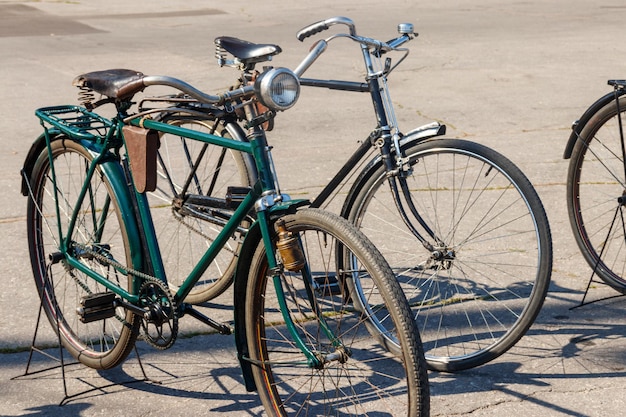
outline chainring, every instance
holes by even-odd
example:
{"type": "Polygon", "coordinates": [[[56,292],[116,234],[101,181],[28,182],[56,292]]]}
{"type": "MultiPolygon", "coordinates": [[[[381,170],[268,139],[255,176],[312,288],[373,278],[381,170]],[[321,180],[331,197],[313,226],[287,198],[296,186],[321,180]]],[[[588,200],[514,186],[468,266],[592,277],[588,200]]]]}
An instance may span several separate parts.
{"type": "Polygon", "coordinates": [[[176,340],[178,332],[178,314],[176,302],[169,288],[160,280],[153,278],[145,278],[144,282],[139,289],[140,305],[147,309],[147,313],[143,316],[142,322],[143,336],[146,342],[157,349],[162,350],[170,348],[176,340]]]}

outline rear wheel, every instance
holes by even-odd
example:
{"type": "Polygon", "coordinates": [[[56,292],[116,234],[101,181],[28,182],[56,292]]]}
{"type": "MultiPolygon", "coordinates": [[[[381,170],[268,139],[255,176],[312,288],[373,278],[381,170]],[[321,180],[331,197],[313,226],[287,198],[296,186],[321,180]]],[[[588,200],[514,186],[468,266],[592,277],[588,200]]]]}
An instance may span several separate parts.
{"type": "Polygon", "coordinates": [[[127,232],[113,189],[108,177],[98,170],[88,183],[87,194],[80,207],[76,206],[81,189],[86,179],[93,157],[83,146],[65,138],[59,138],[51,143],[56,189],[47,149],[42,152],[33,169],[30,185],[31,193],[27,206],[27,229],[31,261],[36,285],[46,314],[52,326],[59,334],[62,344],[74,357],[87,366],[98,369],[108,369],[120,364],[134,346],[139,327],[139,318],[121,307],[114,308],[112,303],[106,303],[112,310],[105,314],[106,318],[83,322],[77,311],[87,299],[94,300],[113,299],[115,295],[71,264],[63,254],[63,239],[59,237],[59,231],[65,235],[73,214],[77,212],[75,227],[68,241],[67,253],[87,268],[96,271],[114,284],[133,294],[132,278],[113,266],[112,262],[125,267],[131,263],[127,232]],[[54,196],[58,194],[58,206],[54,196]]]}
{"type": "Polygon", "coordinates": [[[427,374],[418,332],[405,299],[386,262],[369,242],[342,218],[312,209],[307,209],[283,218],[289,231],[297,235],[306,255],[307,266],[298,272],[282,271],[278,277],[272,279],[264,247],[258,246],[250,270],[247,293],[246,327],[250,358],[257,388],[269,415],[396,415],[429,416],[429,395],[427,374]],[[338,281],[348,282],[355,280],[371,281],[364,308],[356,308],[350,301],[353,286],[339,287],[338,281]],[[350,269],[336,267],[336,250],[343,247],[350,260],[350,269]],[[279,297],[284,297],[287,310],[294,327],[291,332],[285,321],[278,303],[279,297]],[[292,335],[292,331],[297,333],[304,346],[313,353],[313,360],[305,356],[292,335]],[[384,333],[381,327],[372,326],[372,322],[385,322],[384,333]]]}

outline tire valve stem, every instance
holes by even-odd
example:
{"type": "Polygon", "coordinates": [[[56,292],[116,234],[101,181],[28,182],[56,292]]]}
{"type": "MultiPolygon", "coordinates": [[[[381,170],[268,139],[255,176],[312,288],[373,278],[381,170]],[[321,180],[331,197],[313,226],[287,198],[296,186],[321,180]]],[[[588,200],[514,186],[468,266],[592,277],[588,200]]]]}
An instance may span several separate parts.
{"type": "Polygon", "coordinates": [[[276,223],[279,238],[276,245],[282,259],[284,268],[289,271],[293,271],[294,272],[299,271],[304,268],[305,260],[303,252],[298,237],[288,230],[283,219],[279,219],[276,223]]]}

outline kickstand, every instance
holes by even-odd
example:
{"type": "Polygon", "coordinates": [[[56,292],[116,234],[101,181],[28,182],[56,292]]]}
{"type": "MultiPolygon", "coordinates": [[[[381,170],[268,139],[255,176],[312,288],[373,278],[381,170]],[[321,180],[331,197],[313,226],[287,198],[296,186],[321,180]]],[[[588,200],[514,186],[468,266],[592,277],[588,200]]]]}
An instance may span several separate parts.
{"type": "Polygon", "coordinates": [[[594,266],[584,294],[580,304],[577,306],[570,308],[570,310],[594,303],[624,296],[625,295],[620,293],[615,295],[602,298],[588,302],[585,302],[589,292],[592,282],[600,283],[604,285],[608,285],[603,281],[594,281],[594,277],[597,275],[596,272],[604,253],[604,251],[607,247],[606,243],[617,219],[621,217],[623,222],[623,216],[624,215],[620,216],[621,212],[621,204],[617,206],[617,207],[612,221],[607,233],[607,236],[604,242],[604,244],[600,253],[598,256],[594,266]]]}
{"type": "Polygon", "coordinates": [[[36,323],[34,332],[30,348],[29,355],[24,374],[13,378],[12,379],[28,376],[44,372],[52,369],[61,368],[64,392],[64,393],[67,398],[67,388],[65,372],[65,367],[68,366],[77,364],[79,362],[73,362],[66,365],[64,358],[59,329],[58,325],[56,330],[57,342],[59,353],[59,357],[57,358],[43,350],[45,348],[39,348],[36,343],[38,331],[40,326],[43,308],[43,299],[40,292],[40,301],[36,323]],[[35,352],[42,354],[48,358],[60,363],[59,365],[54,366],[44,369],[32,372],[30,370],[31,363],[35,352]]]}
{"type": "Polygon", "coordinates": [[[599,302],[621,297],[625,295],[620,293],[590,301],[586,301],[588,295],[591,288],[592,283],[603,284],[601,285],[609,286],[604,281],[595,279],[596,275],[597,263],[595,268],[594,268],[590,277],[588,281],[586,289],[583,295],[582,299],[579,304],[575,306],[570,308],[570,311],[581,307],[599,302]]]}
{"type": "Polygon", "coordinates": [[[61,406],[65,405],[72,399],[90,392],[118,385],[124,385],[137,382],[149,382],[158,384],[161,382],[148,378],[136,346],[134,346],[134,350],[143,378],[120,382],[113,383],[99,387],[93,387],[81,392],[70,395],[68,394],[66,372],[66,367],[74,365],[81,365],[77,360],[66,364],[64,356],[59,327],[59,321],[57,313],[57,321],[56,332],[59,355],[58,358],[45,351],[43,347],[37,347],[36,341],[38,332],[41,322],[43,307],[43,298],[40,293],[40,304],[33,337],[30,348],[29,356],[24,374],[12,378],[10,379],[15,380],[29,376],[38,374],[55,369],[61,368],[64,397],[59,404],[61,406]],[[60,364],[36,371],[30,370],[32,360],[35,352],[39,353],[52,360],[60,364]]]}
{"type": "MultiPolygon", "coordinates": [[[[133,383],[142,382],[149,382],[157,384],[161,382],[148,378],[145,372],[141,359],[135,345],[134,350],[140,368],[142,373],[143,377],[142,379],[134,379],[126,381],[115,382],[101,386],[92,386],[92,388],[87,389],[83,391],[70,395],[67,394],[67,390],[65,388],[65,375],[64,378],[64,383],[65,395],[63,399],[59,404],[61,406],[65,405],[75,398],[91,392],[97,391],[101,391],[107,388],[119,385],[123,385],[125,386],[133,383]]],[[[75,363],[80,364],[79,361],[75,363]]]]}

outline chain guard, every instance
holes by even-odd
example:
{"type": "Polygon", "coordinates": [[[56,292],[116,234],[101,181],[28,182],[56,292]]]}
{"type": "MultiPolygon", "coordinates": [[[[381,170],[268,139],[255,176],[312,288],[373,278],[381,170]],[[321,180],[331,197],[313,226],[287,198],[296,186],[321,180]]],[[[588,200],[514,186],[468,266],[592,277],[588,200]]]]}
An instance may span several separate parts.
{"type": "Polygon", "coordinates": [[[145,280],[140,289],[140,303],[141,307],[146,308],[147,312],[142,319],[143,337],[147,343],[157,349],[162,350],[170,348],[176,340],[178,332],[178,313],[176,303],[168,287],[160,280],[153,278],[149,278],[145,280]]]}

